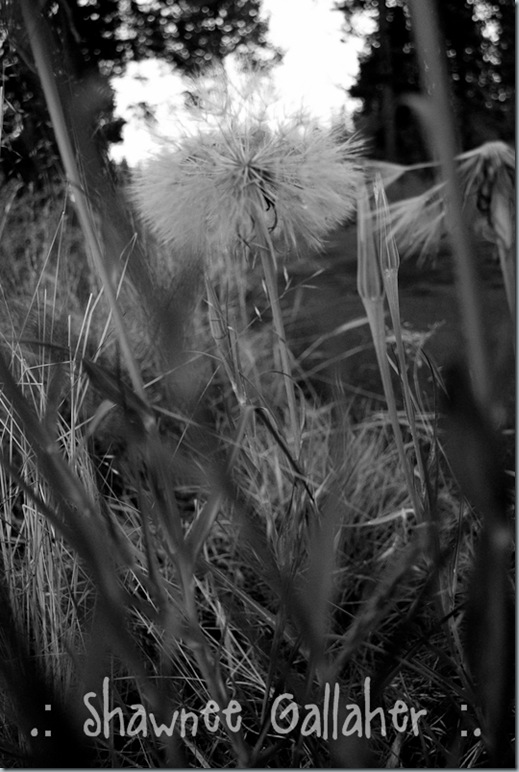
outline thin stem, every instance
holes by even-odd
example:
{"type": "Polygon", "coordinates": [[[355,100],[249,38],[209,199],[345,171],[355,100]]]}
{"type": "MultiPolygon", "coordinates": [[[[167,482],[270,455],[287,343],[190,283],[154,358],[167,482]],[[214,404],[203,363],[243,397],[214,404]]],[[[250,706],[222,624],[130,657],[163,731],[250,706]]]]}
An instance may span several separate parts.
{"type": "Polygon", "coordinates": [[[213,339],[220,355],[221,361],[240,407],[244,408],[249,402],[247,392],[246,383],[238,363],[238,341],[235,339],[234,350],[230,339],[230,330],[225,318],[221,305],[212,284],[206,277],[205,282],[207,296],[209,325],[213,339]]]}
{"type": "Polygon", "coordinates": [[[146,402],[146,396],[142,380],[128,338],[117,302],[114,279],[100,248],[87,198],[84,192],[82,181],[59,93],[51,64],[51,57],[42,19],[38,17],[37,5],[27,0],[20,0],[25,24],[53,126],[58,146],[67,178],[74,191],[74,197],[80,225],[87,245],[91,253],[93,261],[101,279],[111,310],[120,346],[135,392],[146,402]]]}
{"type": "Polygon", "coordinates": [[[498,238],[497,245],[501,271],[502,273],[507,301],[514,326],[515,325],[516,315],[516,298],[515,253],[515,245],[509,247],[498,238]]]}
{"type": "Polygon", "coordinates": [[[265,242],[265,248],[260,249],[263,270],[268,294],[272,310],[274,329],[277,335],[288,405],[294,445],[298,454],[301,443],[301,433],[298,418],[297,407],[289,349],[287,344],[279,297],[276,270],[275,250],[268,230],[264,227],[262,235],[265,242]]]}
{"type": "Polygon", "coordinates": [[[406,454],[396,406],[396,402],[392,384],[386,348],[383,302],[379,299],[372,301],[362,298],[370,326],[386,401],[398,451],[403,469],[406,482],[416,515],[419,522],[423,522],[423,508],[416,491],[413,477],[406,454]]]}
{"type": "Polygon", "coordinates": [[[391,285],[396,283],[396,279],[391,279],[383,275],[386,291],[396,345],[404,401],[414,446],[418,469],[424,490],[427,484],[427,479],[418,436],[415,411],[412,399],[407,370],[407,365],[404,347],[402,337],[399,307],[398,288],[391,285]]]}
{"type": "Polygon", "coordinates": [[[400,308],[398,288],[398,274],[400,263],[400,257],[395,240],[389,229],[389,207],[381,175],[377,174],[374,187],[377,223],[379,264],[385,291],[389,306],[393,330],[395,337],[402,389],[406,411],[415,450],[416,460],[423,488],[427,491],[427,479],[420,446],[416,424],[415,413],[409,382],[405,352],[403,342],[400,315],[400,308]]]}

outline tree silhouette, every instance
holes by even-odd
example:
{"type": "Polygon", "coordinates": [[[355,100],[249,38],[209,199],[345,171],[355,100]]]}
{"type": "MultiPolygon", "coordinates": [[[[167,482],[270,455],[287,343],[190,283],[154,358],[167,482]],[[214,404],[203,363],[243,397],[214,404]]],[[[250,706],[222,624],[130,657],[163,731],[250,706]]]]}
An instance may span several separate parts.
{"type": "MultiPolygon", "coordinates": [[[[65,102],[90,107],[88,121],[100,147],[120,140],[123,121],[114,119],[114,98],[108,79],[123,73],[129,62],[155,57],[170,63],[183,73],[194,74],[221,60],[229,53],[235,52],[244,59],[265,64],[281,55],[267,43],[267,23],[260,18],[260,0],[112,0],[45,0],[41,5],[41,23],[48,27],[54,54],[53,65],[65,102]]],[[[30,179],[53,176],[57,167],[57,155],[47,111],[30,51],[27,36],[16,0],[0,0],[0,56],[3,63],[4,121],[0,167],[6,176],[15,175],[30,179]]]]}
{"type": "MultiPolygon", "coordinates": [[[[514,137],[515,117],[514,91],[515,87],[515,0],[441,0],[437,4],[439,20],[443,34],[448,71],[451,78],[452,103],[460,133],[460,143],[464,149],[476,146],[486,140],[498,138],[508,140],[514,137]]],[[[390,160],[412,161],[421,158],[424,151],[420,141],[420,132],[415,119],[405,102],[405,96],[419,90],[419,74],[408,10],[405,0],[344,0],[335,6],[344,13],[346,24],[351,29],[352,21],[359,11],[368,12],[376,22],[375,30],[368,38],[365,52],[361,58],[358,80],[350,90],[351,95],[362,100],[362,107],[357,116],[357,124],[372,137],[374,153],[390,160]]]]}

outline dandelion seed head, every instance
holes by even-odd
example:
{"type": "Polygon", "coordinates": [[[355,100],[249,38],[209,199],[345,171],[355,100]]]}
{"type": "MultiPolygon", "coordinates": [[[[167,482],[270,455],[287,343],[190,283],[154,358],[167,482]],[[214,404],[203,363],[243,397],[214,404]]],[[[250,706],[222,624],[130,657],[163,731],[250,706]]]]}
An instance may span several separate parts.
{"type": "MultiPolygon", "coordinates": [[[[479,230],[483,224],[483,234],[493,242],[497,237],[510,249],[515,230],[514,207],[515,167],[515,150],[502,141],[492,141],[465,152],[456,157],[460,185],[464,200],[467,219],[479,230]],[[482,223],[482,214],[487,221],[482,223]]],[[[446,232],[444,218],[446,207],[444,185],[440,181],[420,195],[393,203],[389,208],[391,223],[390,235],[395,238],[399,248],[405,257],[418,254],[421,260],[438,254],[441,241],[446,232]]],[[[383,163],[382,170],[390,181],[396,179],[411,168],[394,165],[388,170],[383,163]]],[[[424,163],[423,167],[432,165],[424,163]]]]}
{"type": "Polygon", "coordinates": [[[213,250],[232,251],[241,241],[253,247],[256,237],[267,228],[274,239],[297,251],[301,248],[319,249],[329,231],[353,215],[356,205],[357,190],[363,178],[359,157],[362,145],[358,139],[340,140],[337,131],[322,129],[305,115],[299,114],[273,122],[269,117],[269,101],[260,99],[261,93],[250,88],[241,100],[234,101],[228,84],[224,84],[221,94],[213,95],[209,110],[207,96],[199,98],[199,120],[194,131],[174,143],[164,144],[160,151],[136,173],[133,186],[133,195],[142,217],[161,240],[175,248],[203,253],[209,259],[213,250]]]}

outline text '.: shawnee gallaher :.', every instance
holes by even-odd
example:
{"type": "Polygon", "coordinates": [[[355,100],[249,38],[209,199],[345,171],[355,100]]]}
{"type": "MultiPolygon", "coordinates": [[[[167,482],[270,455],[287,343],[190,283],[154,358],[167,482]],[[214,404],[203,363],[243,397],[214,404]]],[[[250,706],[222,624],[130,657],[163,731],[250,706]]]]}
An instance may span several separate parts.
{"type": "MultiPolygon", "coordinates": [[[[361,704],[345,702],[338,685],[325,684],[322,703],[298,704],[291,693],[280,694],[271,702],[270,719],[272,732],[280,736],[287,735],[296,730],[303,736],[313,736],[326,740],[349,736],[355,736],[369,738],[378,733],[385,737],[390,728],[400,733],[410,732],[418,737],[419,732],[419,720],[427,714],[426,710],[409,706],[402,700],[396,700],[392,707],[371,707],[370,680],[368,676],[364,682],[364,699],[361,704]]],[[[130,715],[125,716],[121,707],[110,708],[111,702],[109,678],[104,677],[101,699],[95,691],[84,695],[83,701],[91,717],[84,721],[83,730],[86,736],[107,738],[116,733],[122,736],[137,736],[146,737],[150,735],[170,737],[175,733],[183,737],[197,735],[200,730],[215,733],[221,730],[234,733],[239,732],[242,726],[242,708],[238,700],[231,700],[223,708],[215,700],[209,700],[198,712],[182,707],[173,711],[166,721],[148,710],[141,704],[133,704],[129,706],[130,715]]]]}

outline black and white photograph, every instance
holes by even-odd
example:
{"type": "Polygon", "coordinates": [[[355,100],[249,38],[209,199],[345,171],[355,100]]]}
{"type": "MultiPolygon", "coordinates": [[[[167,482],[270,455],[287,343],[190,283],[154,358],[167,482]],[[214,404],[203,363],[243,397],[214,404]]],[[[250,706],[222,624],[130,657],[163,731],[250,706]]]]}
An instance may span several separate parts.
{"type": "Polygon", "coordinates": [[[515,0],[0,0],[0,768],[8,769],[515,769],[515,511],[516,341],[515,62],[516,12],[515,0]]]}

